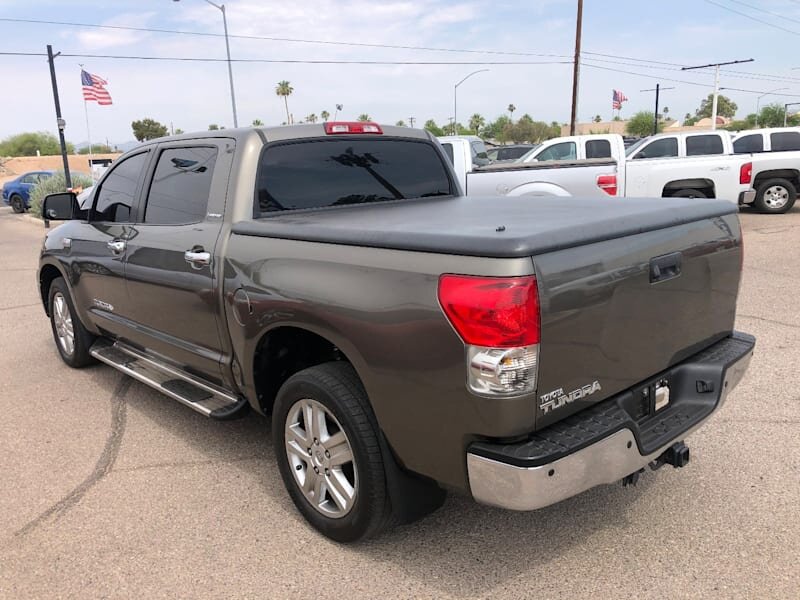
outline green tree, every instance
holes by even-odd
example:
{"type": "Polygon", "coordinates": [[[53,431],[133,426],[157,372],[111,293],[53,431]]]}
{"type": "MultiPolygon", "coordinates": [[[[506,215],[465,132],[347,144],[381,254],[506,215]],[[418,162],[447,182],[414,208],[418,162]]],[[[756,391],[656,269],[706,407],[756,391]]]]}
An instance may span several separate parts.
{"type": "Polygon", "coordinates": [[[365,113],[363,113],[358,116],[357,120],[360,122],[367,122],[372,120],[369,114],[365,113]]]}
{"type": "MultiPolygon", "coordinates": [[[[626,124],[626,133],[633,136],[644,137],[651,135],[653,131],[654,117],[654,113],[650,111],[639,111],[630,118],[626,124]]],[[[658,130],[659,132],[663,130],[663,122],[659,121],[658,126],[658,130]]]]}
{"type": "Polygon", "coordinates": [[[179,135],[185,133],[183,132],[185,131],[180,128],[176,128],[174,133],[176,134],[174,135],[179,135]]]}
{"type": "MultiPolygon", "coordinates": [[[[717,112],[718,116],[722,116],[728,118],[733,118],[738,107],[734,102],[727,97],[720,94],[718,97],[718,108],[717,112]]],[[[713,92],[701,101],[700,107],[695,112],[695,116],[697,119],[710,118],[711,116],[713,104],[713,92]]]]}
{"type": "Polygon", "coordinates": [[[284,99],[287,118],[287,123],[291,123],[291,119],[288,108],[288,96],[292,94],[294,90],[293,89],[289,81],[283,80],[278,83],[275,90],[276,94],[284,99]]]}
{"type": "Polygon", "coordinates": [[[317,115],[313,113],[305,117],[305,122],[312,123],[316,123],[318,119],[317,115]]]}
{"type": "Polygon", "coordinates": [[[509,139],[505,134],[506,128],[511,125],[511,120],[505,115],[498,116],[498,118],[484,126],[483,133],[484,137],[491,139],[494,139],[503,143],[509,139]]]}
{"type": "Polygon", "coordinates": [[[424,124],[423,128],[428,131],[433,135],[438,137],[444,135],[444,133],[441,127],[439,127],[433,119],[429,119],[424,124]]]}
{"type": "Polygon", "coordinates": [[[88,155],[90,152],[90,148],[92,153],[95,154],[113,153],[114,151],[110,146],[103,144],[91,144],[91,149],[89,145],[78,150],[78,154],[83,155],[88,155]]]}
{"type": "MultiPolygon", "coordinates": [[[[64,171],[53,173],[53,176],[39,182],[31,189],[30,196],[30,213],[37,217],[41,217],[41,204],[46,195],[67,191],[64,171]]],[[[87,175],[71,172],[71,180],[73,188],[85,188],[93,185],[92,179],[87,175]]]]}
{"type": "MultiPolygon", "coordinates": [[[[782,127],[784,123],[785,109],[784,105],[779,103],[774,103],[762,107],[758,115],[757,123],[759,127],[782,127]]],[[[785,121],[788,126],[797,126],[800,122],[800,117],[796,114],[789,114],[785,121]]],[[[755,115],[753,115],[753,120],[755,125],[755,115]]]]}
{"type": "Polygon", "coordinates": [[[254,119],[252,122],[252,126],[257,127],[263,126],[264,124],[262,120],[258,119],[254,119]]]}
{"type": "Polygon", "coordinates": [[[669,120],[671,118],[667,115],[669,114],[669,110],[668,106],[664,106],[663,110],[662,108],[663,115],[665,120],[669,120]]]}
{"type": "Polygon", "coordinates": [[[602,118],[601,115],[598,114],[594,116],[593,121],[594,123],[598,123],[602,122],[602,118]]]}
{"type": "Polygon", "coordinates": [[[405,125],[407,124],[403,121],[405,120],[400,120],[396,122],[396,126],[403,127],[407,126],[405,125]]]}
{"type": "MultiPolygon", "coordinates": [[[[61,153],[60,143],[58,138],[53,134],[46,132],[27,132],[8,137],[0,143],[0,156],[16,157],[17,156],[36,156],[37,150],[42,155],[57,155],[61,153]]],[[[67,152],[72,155],[75,152],[74,145],[67,143],[67,152]]]]}
{"type": "Polygon", "coordinates": [[[480,130],[480,129],[484,127],[486,123],[485,118],[478,113],[474,113],[470,118],[469,123],[469,129],[475,133],[477,136],[480,130]]]}
{"type": "Polygon", "coordinates": [[[514,104],[509,104],[507,108],[508,113],[509,111],[510,120],[513,121],[513,113],[516,109],[516,108],[514,104]]]}
{"type": "Polygon", "coordinates": [[[211,131],[215,131],[220,130],[220,126],[217,124],[211,124],[208,126],[208,130],[211,131]]]}
{"type": "Polygon", "coordinates": [[[168,132],[168,127],[150,118],[145,118],[131,123],[134,136],[138,141],[143,141],[166,136],[168,132]]]}
{"type": "Polygon", "coordinates": [[[330,114],[328,111],[324,110],[322,112],[321,110],[320,116],[323,122],[328,120],[330,116],[330,114]]]}

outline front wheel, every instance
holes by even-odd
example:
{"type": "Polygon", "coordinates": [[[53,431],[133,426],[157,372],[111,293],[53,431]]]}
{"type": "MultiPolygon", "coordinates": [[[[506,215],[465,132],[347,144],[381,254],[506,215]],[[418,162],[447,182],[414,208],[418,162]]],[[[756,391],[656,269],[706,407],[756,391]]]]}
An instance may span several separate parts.
{"type": "Polygon", "coordinates": [[[49,292],[49,310],[51,325],[56,345],[62,360],[71,367],[80,368],[96,362],[89,351],[94,340],[94,336],[85,329],[75,311],[67,285],[63,278],[59,277],[52,281],[49,292]]]}
{"type": "Polygon", "coordinates": [[[389,521],[391,510],[377,426],[362,385],[351,365],[344,362],[331,362],[305,369],[290,377],[278,392],[273,413],[273,439],[277,461],[282,478],[292,500],[308,522],[327,537],[340,542],[352,542],[377,534],[389,521]]]}
{"type": "Polygon", "coordinates": [[[11,197],[10,203],[15,213],[25,213],[25,205],[24,201],[21,196],[16,194],[11,197]]]}
{"type": "Polygon", "coordinates": [[[788,180],[780,178],[775,178],[763,182],[758,186],[755,200],[753,204],[759,212],[777,214],[784,213],[791,209],[795,202],[796,198],[796,190],[793,184],[788,180]]]}

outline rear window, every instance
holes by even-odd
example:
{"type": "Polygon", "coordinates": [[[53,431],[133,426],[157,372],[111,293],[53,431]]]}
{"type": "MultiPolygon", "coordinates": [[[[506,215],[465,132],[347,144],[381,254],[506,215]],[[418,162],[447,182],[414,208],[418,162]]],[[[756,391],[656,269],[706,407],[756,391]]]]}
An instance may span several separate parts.
{"type": "Polygon", "coordinates": [[[770,134],[772,151],[793,151],[800,150],[800,133],[794,132],[778,132],[770,134]]]}
{"type": "MultiPolygon", "coordinates": [[[[659,158],[668,157],[678,157],[678,143],[675,137],[657,139],[645,146],[637,153],[633,157],[633,159],[659,158]]],[[[635,151],[633,145],[628,151],[629,155],[635,151]]]]}
{"type": "Polygon", "coordinates": [[[277,211],[307,209],[392,200],[452,195],[450,178],[440,155],[430,143],[420,141],[389,139],[363,139],[349,138],[319,139],[270,146],[261,154],[257,186],[257,216],[277,211]]]}
{"type": "Polygon", "coordinates": [[[734,153],[740,154],[745,153],[763,152],[763,138],[761,134],[750,134],[737,138],[733,143],[734,153]]]}
{"type": "Polygon", "coordinates": [[[442,146],[445,153],[448,157],[450,161],[450,163],[454,165],[454,152],[453,145],[449,143],[443,143],[442,146]]]}
{"type": "Polygon", "coordinates": [[[611,158],[611,146],[609,140],[591,140],[586,142],[586,156],[588,159],[597,158],[611,158]]]}
{"type": "Polygon", "coordinates": [[[698,135],[696,136],[688,136],[686,139],[686,152],[687,156],[711,155],[724,154],[722,139],[717,135],[698,135]]]}

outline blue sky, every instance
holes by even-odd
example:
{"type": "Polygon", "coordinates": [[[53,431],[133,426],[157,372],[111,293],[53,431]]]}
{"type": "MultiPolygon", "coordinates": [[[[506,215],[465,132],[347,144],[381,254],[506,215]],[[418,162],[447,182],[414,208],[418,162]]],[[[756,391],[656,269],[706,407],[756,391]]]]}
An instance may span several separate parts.
{"type": "MultiPolygon", "coordinates": [[[[585,0],[583,48],[588,66],[582,67],[578,114],[583,122],[597,114],[610,119],[611,88],[621,89],[629,98],[622,116],[652,107],[653,93],[639,92],[658,83],[677,88],[664,92],[662,102],[676,118],[694,110],[713,87],[712,71],[679,72],[679,67],[642,62],[646,60],[686,65],[750,58],[756,62],[725,69],[720,86],[761,92],[786,87],[780,94],[763,98],[763,102],[800,102],[800,56],[800,2],[793,0],[674,0],[670,2],[585,0]],[[715,3],[791,30],[782,31],[728,11],[715,3]]],[[[552,57],[388,49],[232,38],[232,57],[280,60],[330,60],[570,62],[573,51],[576,0],[480,1],[388,0],[322,0],[290,3],[267,0],[227,0],[230,34],[334,41],[556,55],[552,57]]],[[[485,65],[333,65],[239,63],[233,65],[240,125],[258,118],[271,125],[286,121],[283,102],[274,94],[275,83],[286,78],[295,89],[288,103],[295,120],[344,104],[342,118],[353,119],[363,112],[386,124],[414,116],[418,125],[430,118],[445,124],[453,112],[453,85],[471,71],[487,68],[458,87],[458,114],[463,123],[475,111],[493,120],[512,102],[517,108],[516,117],[526,112],[538,120],[566,122],[570,116],[571,64],[485,65]]],[[[188,131],[206,129],[210,123],[232,126],[227,71],[224,63],[155,62],[94,58],[59,57],[56,64],[68,139],[77,143],[87,139],[78,63],[108,80],[114,103],[111,107],[88,106],[93,141],[127,142],[132,138],[130,121],[147,116],[188,131]]],[[[9,22],[0,21],[0,52],[43,52],[48,42],[63,53],[225,58],[223,38],[9,22]]],[[[119,0],[112,2],[33,0],[1,0],[0,17],[64,21],[222,33],[221,13],[201,0],[119,0]]],[[[0,101],[0,138],[26,130],[54,130],[54,111],[46,61],[41,57],[0,56],[0,77],[4,83],[0,101]]],[[[724,90],[739,106],[740,117],[755,110],[757,93],[724,90]]]]}

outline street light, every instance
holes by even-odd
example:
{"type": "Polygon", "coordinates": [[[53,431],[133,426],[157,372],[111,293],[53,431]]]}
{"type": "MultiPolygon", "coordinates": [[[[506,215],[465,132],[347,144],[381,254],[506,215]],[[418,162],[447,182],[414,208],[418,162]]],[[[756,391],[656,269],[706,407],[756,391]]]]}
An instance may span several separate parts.
{"type": "MultiPolygon", "coordinates": [[[[238,127],[238,123],[236,105],[232,69],[226,15],[225,4],[219,5],[209,0],[205,0],[206,3],[220,10],[222,14],[226,47],[228,70],[229,74],[230,92],[232,107],[234,127],[238,127]]],[[[175,2],[179,2],[181,0],[172,0],[175,2]]]]}
{"type": "Polygon", "coordinates": [[[478,73],[485,72],[489,71],[489,69],[482,69],[473,72],[467,75],[454,86],[454,126],[453,124],[454,135],[456,134],[457,120],[457,89],[459,85],[460,85],[470,77],[478,73]]]}
{"type": "Polygon", "coordinates": [[[758,123],[759,109],[760,99],[765,96],[775,93],[775,92],[790,89],[787,87],[782,87],[762,94],[757,97],[755,124],[756,129],[758,127],[758,123]]]}

